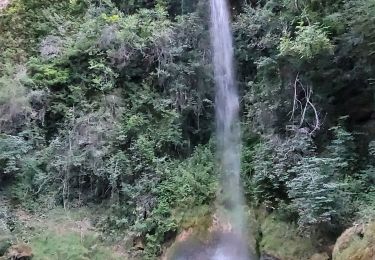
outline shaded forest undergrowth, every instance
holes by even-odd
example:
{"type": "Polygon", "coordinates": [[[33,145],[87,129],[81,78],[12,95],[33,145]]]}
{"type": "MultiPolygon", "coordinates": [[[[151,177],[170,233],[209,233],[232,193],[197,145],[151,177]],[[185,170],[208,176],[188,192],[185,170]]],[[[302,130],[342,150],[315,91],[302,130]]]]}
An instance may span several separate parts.
{"type": "MultiPolygon", "coordinates": [[[[100,237],[100,233],[93,225],[93,220],[88,218],[95,212],[91,209],[81,208],[76,210],[68,211],[61,208],[56,208],[45,213],[33,213],[17,208],[8,207],[8,212],[2,211],[2,219],[9,228],[7,232],[4,228],[0,237],[0,245],[1,253],[5,256],[0,259],[16,258],[27,259],[33,257],[33,259],[116,259],[128,259],[128,254],[124,247],[123,243],[113,241],[109,244],[104,242],[103,238],[100,237]]],[[[3,205],[9,205],[6,201],[2,200],[3,205]]]]}

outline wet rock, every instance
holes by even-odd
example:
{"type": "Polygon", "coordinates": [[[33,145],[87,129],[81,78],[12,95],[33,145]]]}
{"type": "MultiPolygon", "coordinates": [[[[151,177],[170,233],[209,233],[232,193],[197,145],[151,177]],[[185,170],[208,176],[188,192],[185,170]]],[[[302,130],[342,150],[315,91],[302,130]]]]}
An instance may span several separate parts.
{"type": "Polygon", "coordinates": [[[281,259],[266,253],[264,253],[260,258],[260,260],[281,260],[281,259]]]}

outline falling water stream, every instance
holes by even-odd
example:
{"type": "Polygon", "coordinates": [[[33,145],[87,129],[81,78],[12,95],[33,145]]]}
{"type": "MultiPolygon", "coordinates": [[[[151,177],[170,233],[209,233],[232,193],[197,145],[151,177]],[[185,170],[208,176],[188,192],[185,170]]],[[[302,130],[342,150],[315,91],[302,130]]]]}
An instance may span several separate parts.
{"type": "Polygon", "coordinates": [[[217,210],[215,215],[216,225],[214,229],[211,240],[201,243],[193,238],[190,240],[182,242],[175,247],[170,259],[177,260],[251,260],[255,259],[250,253],[248,249],[248,235],[245,218],[244,202],[240,179],[240,159],[241,143],[239,113],[239,99],[235,82],[235,76],[233,64],[233,43],[230,22],[230,18],[229,7],[226,0],[210,0],[211,12],[211,37],[213,57],[214,73],[216,89],[216,122],[217,150],[219,165],[219,169],[221,173],[221,187],[217,197],[217,210]]]}
{"type": "Polygon", "coordinates": [[[223,205],[223,209],[218,209],[218,215],[221,220],[228,222],[231,227],[231,233],[240,238],[243,242],[233,244],[223,236],[217,247],[213,260],[239,259],[237,260],[250,259],[246,249],[246,243],[247,231],[245,223],[245,219],[243,197],[240,181],[240,152],[241,148],[239,116],[239,99],[235,82],[235,76],[233,62],[233,43],[230,22],[230,16],[229,7],[226,0],[210,0],[211,12],[211,38],[213,54],[213,60],[216,89],[216,100],[217,150],[221,174],[221,191],[218,199],[223,205]]]}

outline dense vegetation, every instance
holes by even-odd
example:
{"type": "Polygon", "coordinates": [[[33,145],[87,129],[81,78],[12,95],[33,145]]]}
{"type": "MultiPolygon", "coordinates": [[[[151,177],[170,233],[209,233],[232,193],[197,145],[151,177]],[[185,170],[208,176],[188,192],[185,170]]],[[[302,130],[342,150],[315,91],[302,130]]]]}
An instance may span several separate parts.
{"type": "MultiPolygon", "coordinates": [[[[208,0],[132,0],[72,0],[68,1],[34,0],[12,0],[0,13],[0,198],[32,212],[40,213],[60,206],[67,210],[81,207],[104,208],[98,216],[96,226],[107,240],[128,232],[143,244],[139,257],[153,259],[162,253],[164,245],[172,241],[181,230],[193,226],[209,227],[217,190],[217,177],[214,148],[214,91],[210,50],[208,0]]],[[[243,147],[243,185],[249,207],[272,209],[277,218],[294,226],[305,237],[317,237],[332,241],[353,222],[369,222],[375,217],[375,134],[374,130],[375,20],[375,2],[371,0],[266,0],[252,1],[232,1],[238,85],[240,89],[243,147]]],[[[4,216],[0,213],[0,229],[11,229],[4,216]]]]}

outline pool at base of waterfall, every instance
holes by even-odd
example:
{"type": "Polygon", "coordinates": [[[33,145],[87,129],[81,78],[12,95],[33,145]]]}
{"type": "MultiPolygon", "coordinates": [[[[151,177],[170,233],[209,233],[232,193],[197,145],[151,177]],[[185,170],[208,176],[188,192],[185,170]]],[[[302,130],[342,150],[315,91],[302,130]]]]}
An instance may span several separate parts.
{"type": "Polygon", "coordinates": [[[237,260],[255,260],[256,258],[250,255],[249,250],[246,249],[250,247],[245,243],[246,239],[242,238],[236,234],[232,233],[212,233],[208,239],[204,241],[196,236],[192,236],[183,241],[176,242],[170,249],[167,255],[167,260],[237,260]]]}

